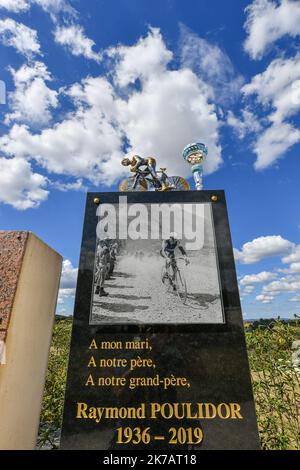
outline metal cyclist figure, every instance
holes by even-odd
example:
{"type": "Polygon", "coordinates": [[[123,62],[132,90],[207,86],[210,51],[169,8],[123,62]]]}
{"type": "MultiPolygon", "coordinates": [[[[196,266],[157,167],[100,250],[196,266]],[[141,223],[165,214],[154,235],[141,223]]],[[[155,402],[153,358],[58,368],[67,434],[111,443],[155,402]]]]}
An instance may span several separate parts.
{"type": "Polygon", "coordinates": [[[131,159],[127,157],[122,159],[121,164],[126,167],[130,166],[130,170],[134,175],[121,181],[119,188],[121,192],[128,191],[142,191],[153,190],[157,191],[188,190],[189,186],[188,182],[183,178],[178,176],[168,176],[166,172],[166,168],[160,168],[160,170],[156,170],[156,159],[152,157],[143,158],[138,155],[134,155],[131,159]]]}

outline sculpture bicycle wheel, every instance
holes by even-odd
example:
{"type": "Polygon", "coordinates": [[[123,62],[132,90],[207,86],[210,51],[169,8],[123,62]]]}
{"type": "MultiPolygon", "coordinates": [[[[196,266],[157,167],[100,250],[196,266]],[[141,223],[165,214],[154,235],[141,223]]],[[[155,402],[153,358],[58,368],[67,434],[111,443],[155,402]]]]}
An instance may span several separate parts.
{"type": "Polygon", "coordinates": [[[169,176],[168,179],[169,183],[174,187],[170,190],[177,191],[190,190],[190,186],[188,182],[185,178],[178,176],[169,176]]]}
{"type": "Polygon", "coordinates": [[[136,177],[134,176],[122,180],[119,185],[119,190],[120,192],[133,191],[147,191],[148,189],[148,185],[146,180],[141,178],[136,179],[136,177]]]}

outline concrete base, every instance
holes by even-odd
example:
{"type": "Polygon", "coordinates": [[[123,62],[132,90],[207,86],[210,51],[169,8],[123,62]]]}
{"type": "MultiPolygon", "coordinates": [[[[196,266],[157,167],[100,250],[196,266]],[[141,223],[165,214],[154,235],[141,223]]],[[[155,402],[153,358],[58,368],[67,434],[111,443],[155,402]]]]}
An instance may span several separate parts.
{"type": "Polygon", "coordinates": [[[3,274],[4,279],[0,288],[0,333],[5,345],[6,362],[0,365],[0,449],[31,449],[35,448],[50,344],[58,292],[62,262],[62,257],[30,232],[0,232],[0,270],[3,274]]]}

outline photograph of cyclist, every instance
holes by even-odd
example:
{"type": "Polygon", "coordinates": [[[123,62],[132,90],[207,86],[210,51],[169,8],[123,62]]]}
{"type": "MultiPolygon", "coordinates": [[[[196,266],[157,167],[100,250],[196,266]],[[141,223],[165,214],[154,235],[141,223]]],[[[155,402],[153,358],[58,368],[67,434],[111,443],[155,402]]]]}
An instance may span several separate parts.
{"type": "Polygon", "coordinates": [[[176,232],[172,232],[169,237],[169,238],[163,241],[162,246],[160,253],[165,259],[165,269],[162,276],[162,283],[169,283],[173,290],[174,291],[178,290],[176,283],[176,277],[178,272],[178,268],[176,258],[176,248],[180,251],[184,258],[185,264],[188,265],[189,261],[186,252],[183,247],[181,243],[178,239],[178,236],[176,232]]]}
{"type": "MultiPolygon", "coordinates": [[[[187,230],[177,231],[178,223],[173,216],[168,223],[168,231],[162,231],[166,216],[153,215],[148,217],[152,204],[145,204],[145,223],[149,221],[149,235],[141,237],[128,237],[124,239],[113,239],[104,236],[102,240],[98,239],[94,265],[94,281],[90,317],[90,324],[186,324],[209,323],[216,324],[224,322],[215,239],[210,204],[202,204],[201,210],[195,213],[194,219],[186,216],[187,230]],[[192,237],[196,227],[201,236],[199,243],[193,243],[192,237]],[[152,238],[154,223],[160,229],[152,238]]],[[[193,212],[189,204],[177,204],[180,210],[193,212]]],[[[114,211],[118,219],[118,207],[116,203],[114,211]]],[[[127,210],[130,212],[130,203],[127,210]]]]}

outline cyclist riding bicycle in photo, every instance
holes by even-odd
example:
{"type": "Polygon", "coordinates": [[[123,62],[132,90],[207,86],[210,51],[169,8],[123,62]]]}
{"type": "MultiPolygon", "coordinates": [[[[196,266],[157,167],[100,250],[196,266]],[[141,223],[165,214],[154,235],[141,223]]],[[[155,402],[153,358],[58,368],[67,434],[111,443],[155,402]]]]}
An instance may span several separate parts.
{"type": "Polygon", "coordinates": [[[186,265],[189,264],[189,261],[185,250],[181,244],[180,240],[178,240],[176,232],[170,234],[169,238],[163,241],[162,246],[160,253],[165,259],[165,271],[162,278],[163,284],[168,278],[171,283],[174,291],[176,290],[176,286],[174,283],[176,274],[177,266],[176,258],[175,253],[176,248],[178,248],[184,258],[186,265]]]}

